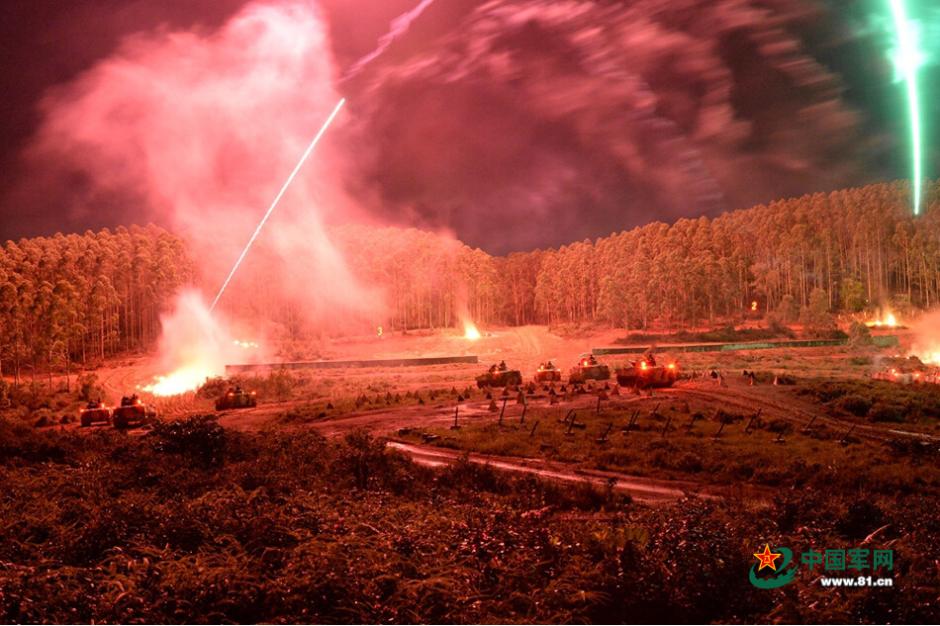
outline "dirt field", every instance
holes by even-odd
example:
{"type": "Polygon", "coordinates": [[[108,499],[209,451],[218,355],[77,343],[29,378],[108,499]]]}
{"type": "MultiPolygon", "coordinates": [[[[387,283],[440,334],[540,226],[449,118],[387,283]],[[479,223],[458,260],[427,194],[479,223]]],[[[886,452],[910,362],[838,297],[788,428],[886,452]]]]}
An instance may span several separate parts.
{"type": "MultiPolygon", "coordinates": [[[[458,454],[441,450],[471,451],[470,461],[493,465],[509,471],[535,473],[557,480],[606,481],[642,500],[659,501],[690,492],[722,494],[736,478],[726,471],[685,471],[636,461],[600,462],[596,459],[618,456],[612,450],[636,445],[619,439],[627,427],[657,432],[682,454],[695,455],[710,433],[719,433],[731,449],[753,447],[754,438],[736,441],[748,421],[764,440],[752,460],[757,464],[778,462],[810,442],[814,447],[807,457],[828,455],[826,462],[841,464],[844,448],[853,446],[863,456],[883,447],[905,441],[928,445],[940,441],[937,419],[920,418],[884,423],[863,419],[821,404],[807,381],[850,381],[879,386],[868,378],[882,356],[894,356],[900,349],[880,350],[839,347],[699,353],[662,353],[661,360],[677,362],[685,377],[672,388],[637,395],[631,390],[614,390],[614,380],[559,397],[556,405],[543,387],[525,397],[528,425],[539,421],[541,430],[530,432],[520,424],[511,432],[503,428],[523,417],[519,398],[477,390],[473,379],[491,363],[504,360],[530,380],[539,363],[551,358],[565,373],[581,354],[612,344],[622,332],[608,330],[564,338],[539,326],[488,331],[473,343],[452,330],[343,340],[328,348],[333,359],[354,359],[477,354],[481,365],[314,370],[291,373],[287,390],[272,393],[264,374],[243,380],[247,386],[258,384],[260,402],[256,408],[219,412],[221,425],[239,430],[311,429],[331,438],[362,429],[398,442],[399,450],[428,465],[452,462],[458,454]],[[562,421],[573,412],[582,417],[583,430],[568,434],[562,421]],[[800,380],[800,385],[773,385],[775,375],[800,380]],[[741,374],[745,370],[758,372],[760,382],[753,385],[741,374]],[[604,477],[588,477],[584,472],[610,470],[604,477]],[[592,443],[607,433],[612,445],[592,443]],[[711,371],[721,372],[721,380],[710,377],[711,371]],[[596,395],[603,389],[606,398],[599,402],[596,395]],[[459,430],[452,430],[456,410],[459,430]]],[[[138,356],[97,372],[101,384],[112,401],[148,382],[157,373],[152,359],[138,356]]],[[[145,396],[165,419],[214,412],[212,400],[191,394],[168,399],[145,396]]],[[[614,368],[631,357],[601,358],[614,368]]],[[[750,495],[759,500],[759,484],[750,495]]]]}
{"type": "MultiPolygon", "coordinates": [[[[703,621],[873,622],[935,623],[937,568],[930,555],[938,534],[936,513],[940,479],[940,386],[895,384],[870,378],[882,358],[903,351],[840,347],[677,354],[663,353],[661,361],[677,361],[683,376],[672,388],[647,391],[618,387],[613,380],[573,386],[478,389],[473,378],[502,358],[529,382],[539,362],[551,358],[566,373],[579,354],[612,344],[616,331],[561,337],[540,327],[495,331],[473,344],[449,332],[350,341],[330,347],[334,358],[477,354],[480,365],[276,371],[236,380],[259,399],[254,408],[216,412],[213,398],[233,382],[212,382],[203,393],[160,399],[148,397],[165,421],[123,433],[106,425],[84,428],[57,416],[77,409],[76,393],[36,394],[46,404],[37,410],[21,404],[6,421],[6,464],[0,470],[16,495],[0,502],[8,521],[0,551],[22,565],[5,579],[19,600],[0,609],[14,616],[52,596],[42,585],[60,584],[47,573],[50,553],[63,560],[50,571],[71,572],[77,562],[110,590],[113,560],[154,564],[125,574],[135,583],[84,609],[85,621],[125,622],[147,610],[169,615],[161,596],[174,600],[207,589],[297,588],[304,603],[320,597],[299,583],[319,577],[367,586],[392,576],[419,585],[436,584],[466,560],[458,547],[484,538],[504,552],[499,558],[473,561],[463,597],[483,597],[468,580],[502,566],[500,580],[537,581],[542,550],[567,555],[556,562],[570,569],[571,587],[562,597],[595,611],[602,596],[630,602],[638,590],[664,590],[648,620],[659,619],[665,606],[716,607],[703,621]],[[802,614],[779,618],[776,599],[747,582],[754,551],[765,544],[806,547],[871,545],[896,551],[896,595],[873,589],[844,596],[818,586],[811,571],[792,587],[802,614]],[[584,569],[595,560],[635,582],[608,584],[606,570],[584,569]],[[754,621],[728,603],[746,597],[758,602],[754,621]],[[275,555],[306,564],[295,573],[267,562],[275,555]],[[699,596],[682,601],[703,580],[718,581],[699,596]],[[709,572],[690,585],[675,576],[687,571],[709,572]],[[367,569],[350,573],[350,562],[367,569]],[[414,566],[418,554],[428,565],[414,566]]],[[[135,356],[96,371],[103,392],[112,403],[156,375],[153,358],[135,356]]],[[[390,605],[360,599],[385,597],[370,589],[335,592],[356,607],[390,605]]],[[[242,599],[221,598],[218,606],[261,607],[252,591],[242,599]]],[[[631,621],[635,609],[597,622],[631,621]]],[[[414,612],[428,605],[424,592],[413,597],[414,612]]],[[[245,622],[283,621],[249,612],[245,622]]],[[[524,621],[550,621],[526,608],[524,621]]],[[[556,572],[539,584],[555,590],[556,572]]],[[[629,357],[600,359],[615,368],[629,357]]],[[[87,582],[74,583],[75,594],[86,594],[87,582]]],[[[435,615],[426,621],[460,621],[435,615]]]]}

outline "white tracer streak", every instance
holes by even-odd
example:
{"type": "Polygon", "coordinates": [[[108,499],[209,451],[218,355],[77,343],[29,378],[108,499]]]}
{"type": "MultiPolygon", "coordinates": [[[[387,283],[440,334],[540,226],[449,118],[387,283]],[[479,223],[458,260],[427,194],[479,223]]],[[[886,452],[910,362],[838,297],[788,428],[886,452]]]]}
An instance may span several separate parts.
{"type": "Polygon", "coordinates": [[[336,105],[334,109],[302,155],[299,161],[283,185],[259,223],[215,297],[210,307],[210,312],[213,310],[256,239],[288,188],[316,146],[344,105],[346,101],[343,97],[336,105]]]}

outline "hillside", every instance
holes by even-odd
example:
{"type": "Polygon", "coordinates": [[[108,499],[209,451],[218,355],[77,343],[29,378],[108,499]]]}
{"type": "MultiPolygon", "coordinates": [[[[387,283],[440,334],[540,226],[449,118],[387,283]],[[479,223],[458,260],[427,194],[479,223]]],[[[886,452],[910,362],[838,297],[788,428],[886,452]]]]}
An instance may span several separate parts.
{"type": "MultiPolygon", "coordinates": [[[[833,313],[889,305],[899,309],[932,307],[940,297],[940,211],[936,208],[937,184],[930,187],[926,215],[911,217],[905,184],[893,183],[790,199],[710,218],[686,219],[671,225],[657,223],[556,249],[493,256],[442,235],[411,229],[350,226],[334,229],[333,238],[357,276],[383,293],[387,312],[381,320],[368,320],[391,329],[456,326],[462,310],[479,324],[599,323],[638,329],[657,323],[678,327],[740,317],[756,301],[759,316],[773,311],[783,319],[793,319],[817,289],[833,313]]],[[[21,363],[64,362],[66,352],[73,361],[148,345],[156,335],[159,314],[176,288],[195,280],[196,272],[182,240],[157,226],[7,242],[0,250],[0,366],[18,368],[21,363]]],[[[226,303],[232,314],[268,319],[287,327],[299,316],[292,303],[253,297],[226,303]]],[[[264,294],[270,273],[247,273],[236,282],[245,293],[264,294]]],[[[316,319],[317,333],[329,323],[316,319]]]]}

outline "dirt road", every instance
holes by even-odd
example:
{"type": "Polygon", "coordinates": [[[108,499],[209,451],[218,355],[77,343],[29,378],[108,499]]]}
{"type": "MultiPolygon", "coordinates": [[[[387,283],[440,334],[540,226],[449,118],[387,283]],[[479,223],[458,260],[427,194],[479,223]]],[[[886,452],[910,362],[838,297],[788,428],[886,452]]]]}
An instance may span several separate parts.
{"type": "MultiPolygon", "coordinates": [[[[539,459],[495,456],[473,453],[465,456],[469,462],[488,466],[502,471],[529,474],[545,479],[559,482],[589,484],[596,487],[610,488],[617,492],[628,494],[636,501],[646,504],[662,504],[690,495],[711,499],[732,495],[749,497],[754,500],[764,500],[769,490],[746,487],[722,487],[687,481],[660,480],[613,472],[580,469],[564,463],[555,463],[539,459]]],[[[429,466],[440,466],[455,463],[464,455],[460,452],[437,447],[421,446],[393,440],[388,445],[392,448],[408,455],[417,463],[429,466]]]]}
{"type": "MultiPolygon", "coordinates": [[[[745,485],[733,487],[686,481],[660,480],[614,472],[584,469],[572,464],[529,458],[506,457],[473,453],[467,457],[470,462],[487,465],[501,471],[534,475],[544,479],[566,483],[583,483],[628,494],[639,502],[650,504],[666,503],[692,494],[706,498],[719,498],[732,495],[763,502],[768,496],[766,490],[745,485]]],[[[445,427],[453,422],[455,408],[451,405],[399,407],[362,412],[304,422],[291,427],[313,429],[328,437],[337,437],[358,429],[365,429],[377,435],[389,438],[389,446],[409,456],[420,465],[437,466],[454,463],[462,456],[462,452],[438,447],[416,445],[396,439],[399,428],[416,430],[445,427]]],[[[254,409],[228,411],[220,413],[220,423],[229,428],[251,431],[263,428],[294,403],[265,404],[254,409]]],[[[471,402],[460,405],[459,420],[464,424],[495,419],[486,402],[471,402]]],[[[565,404],[564,409],[588,410],[594,405],[595,397],[585,395],[565,404]]],[[[624,397],[617,402],[626,404],[643,398],[624,397]]],[[[513,405],[512,416],[518,411],[513,405]]]]}
{"type": "MultiPolygon", "coordinates": [[[[457,354],[477,354],[481,360],[481,366],[453,365],[429,367],[371,368],[332,371],[316,375],[329,383],[318,398],[380,394],[389,389],[396,393],[429,389],[463,389],[489,363],[504,360],[528,379],[540,362],[550,358],[565,370],[593,346],[612,343],[616,332],[586,333],[583,337],[562,338],[542,327],[526,326],[493,330],[474,342],[453,331],[340,342],[331,347],[335,358],[344,358],[457,354]]],[[[656,398],[688,399],[704,412],[722,409],[748,415],[762,408],[764,418],[787,420],[800,430],[810,423],[842,436],[852,429],[853,437],[884,442],[903,438],[935,443],[940,437],[884,425],[853,422],[826,415],[821,407],[794,394],[790,388],[767,385],[749,386],[739,377],[729,376],[726,388],[703,380],[681,382],[672,389],[655,391],[656,398]]],[[[287,410],[310,404],[311,397],[284,402],[265,402],[253,409],[220,412],[220,423],[229,428],[252,431],[268,428],[313,429],[328,437],[337,437],[361,428],[393,440],[401,429],[444,429],[454,421],[454,397],[437,395],[437,401],[427,405],[370,405],[376,408],[315,418],[291,418],[287,410]]],[[[586,482],[630,494],[640,502],[667,502],[690,492],[713,498],[732,493],[761,500],[764,494],[748,486],[734,488],[700,483],[659,480],[622,474],[587,471],[575,465],[524,458],[507,458],[472,453],[469,459],[505,471],[529,474],[568,483],[586,482]]],[[[156,375],[153,357],[133,357],[97,373],[107,393],[117,399],[156,375]]],[[[190,394],[176,398],[153,400],[162,416],[172,419],[200,412],[212,412],[210,400],[198,400],[190,394]]],[[[733,371],[742,363],[748,366],[777,362],[786,356],[771,351],[747,362],[741,355],[688,356],[691,367],[714,367],[711,360],[718,357],[724,371],[733,371]]],[[[435,465],[454,462],[461,453],[449,449],[415,445],[399,441],[391,444],[420,463],[435,465]]],[[[460,404],[459,419],[463,425],[495,420],[495,415],[488,410],[488,401],[474,400],[460,404]]],[[[551,408],[562,414],[571,409],[591,410],[597,398],[585,394],[551,408]]],[[[622,407],[651,398],[625,393],[607,400],[607,407],[622,407]]],[[[802,356],[828,358],[819,365],[837,367],[845,355],[808,353],[802,356]]],[[[506,419],[515,419],[520,409],[513,400],[506,408],[506,419]]],[[[530,400],[530,406],[549,406],[547,397],[530,400]]]]}

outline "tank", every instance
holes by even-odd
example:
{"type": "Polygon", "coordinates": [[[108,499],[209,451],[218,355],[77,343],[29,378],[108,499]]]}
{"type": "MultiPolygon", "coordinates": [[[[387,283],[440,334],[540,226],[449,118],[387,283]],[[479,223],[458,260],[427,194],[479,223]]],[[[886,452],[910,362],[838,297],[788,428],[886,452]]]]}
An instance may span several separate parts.
{"type": "Polygon", "coordinates": [[[122,398],[120,406],[115,408],[112,413],[112,422],[114,427],[118,429],[127,429],[144,425],[156,418],[156,413],[154,409],[144,404],[135,393],[131,396],[126,396],[122,398]]]}
{"type": "Polygon", "coordinates": [[[110,424],[112,419],[112,410],[100,402],[89,402],[86,406],[80,410],[80,423],[82,427],[89,427],[97,423],[110,424]]]}
{"type": "Polygon", "coordinates": [[[499,366],[495,365],[490,368],[486,373],[476,377],[477,386],[481,389],[487,387],[508,387],[522,385],[522,376],[520,370],[509,370],[503,362],[499,366]]]}
{"type": "Polygon", "coordinates": [[[650,357],[645,357],[616,370],[617,383],[622,387],[635,387],[640,389],[670,387],[675,383],[678,377],[678,367],[674,362],[664,365],[658,364],[650,357]]]}
{"type": "Polygon", "coordinates": [[[899,357],[890,357],[881,359],[881,363],[885,368],[872,374],[872,379],[905,384],[915,384],[919,383],[940,384],[940,369],[926,365],[916,355],[907,358],[899,357]]]}
{"type": "Polygon", "coordinates": [[[221,396],[216,400],[215,405],[216,410],[224,410],[235,409],[252,408],[257,406],[256,392],[247,392],[239,387],[234,388],[230,388],[221,396]]]}
{"type": "Polygon", "coordinates": [[[585,353],[580,356],[578,362],[569,372],[569,384],[582,384],[590,380],[608,380],[611,376],[610,368],[605,364],[599,363],[592,354],[585,353]]]}
{"type": "Polygon", "coordinates": [[[540,365],[535,374],[535,380],[538,382],[550,382],[561,381],[562,377],[561,370],[556,367],[551,361],[540,365]]]}

